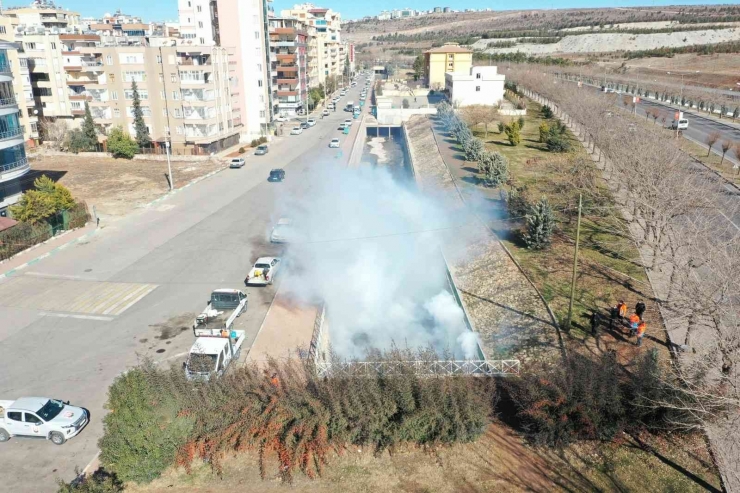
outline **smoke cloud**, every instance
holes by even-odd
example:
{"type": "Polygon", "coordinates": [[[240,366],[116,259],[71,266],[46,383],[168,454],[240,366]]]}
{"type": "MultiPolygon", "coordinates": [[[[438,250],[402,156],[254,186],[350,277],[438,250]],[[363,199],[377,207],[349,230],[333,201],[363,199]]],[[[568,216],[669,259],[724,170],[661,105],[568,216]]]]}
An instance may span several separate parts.
{"type": "Polygon", "coordinates": [[[311,303],[322,300],[326,303],[330,340],[333,350],[342,357],[362,359],[370,348],[384,350],[392,347],[433,349],[460,358],[478,358],[477,337],[467,329],[463,312],[452,295],[440,249],[443,237],[461,235],[467,216],[435,197],[419,193],[413,185],[395,180],[385,167],[364,166],[350,169],[327,165],[319,173],[311,173],[310,193],[302,200],[284,196],[280,208],[293,220],[301,239],[288,246],[286,259],[288,268],[283,287],[293,295],[311,303]]]}

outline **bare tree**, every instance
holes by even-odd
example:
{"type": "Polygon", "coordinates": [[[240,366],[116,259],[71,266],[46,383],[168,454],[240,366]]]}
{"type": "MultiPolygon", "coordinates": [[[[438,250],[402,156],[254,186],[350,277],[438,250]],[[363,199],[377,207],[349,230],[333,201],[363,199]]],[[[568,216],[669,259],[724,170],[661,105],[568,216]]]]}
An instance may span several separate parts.
{"type": "Polygon", "coordinates": [[[722,165],[726,154],[733,146],[733,142],[726,139],[721,142],[722,157],[721,161],[720,166],[722,165]]]}
{"type": "Polygon", "coordinates": [[[59,119],[45,119],[40,122],[41,130],[45,140],[50,142],[55,149],[60,149],[65,143],[69,132],[69,128],[65,120],[59,119]]]}
{"type": "Polygon", "coordinates": [[[711,154],[711,150],[714,144],[720,140],[721,136],[720,132],[715,131],[710,133],[705,137],[705,142],[708,146],[708,152],[707,157],[711,154]]]}

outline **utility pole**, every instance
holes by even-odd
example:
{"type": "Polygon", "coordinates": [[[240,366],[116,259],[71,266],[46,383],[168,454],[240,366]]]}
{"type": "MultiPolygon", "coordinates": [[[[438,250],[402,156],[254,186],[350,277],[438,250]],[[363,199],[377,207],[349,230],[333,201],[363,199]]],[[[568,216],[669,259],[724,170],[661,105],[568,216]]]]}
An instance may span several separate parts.
{"type": "Polygon", "coordinates": [[[174,188],[174,180],[172,175],[170,159],[170,141],[168,140],[165,142],[167,158],[168,166],[168,173],[170,188],[171,192],[174,188]]]}
{"type": "Polygon", "coordinates": [[[576,281],[577,272],[578,252],[580,235],[580,231],[582,207],[582,194],[579,194],[578,214],[576,235],[574,256],[570,298],[567,319],[566,330],[570,332],[573,306],[574,302],[576,281]]]}

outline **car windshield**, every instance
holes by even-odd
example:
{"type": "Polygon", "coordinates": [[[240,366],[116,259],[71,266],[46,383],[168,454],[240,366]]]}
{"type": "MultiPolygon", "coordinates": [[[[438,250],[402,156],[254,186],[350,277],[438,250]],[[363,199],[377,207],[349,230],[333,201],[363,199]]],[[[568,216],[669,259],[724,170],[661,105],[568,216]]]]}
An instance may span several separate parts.
{"type": "Polygon", "coordinates": [[[35,413],[42,419],[47,422],[52,420],[61,412],[64,407],[64,403],[60,401],[51,399],[45,403],[43,407],[35,413]]]}
{"type": "Polygon", "coordinates": [[[238,163],[241,162],[241,159],[239,158],[234,158],[236,159],[232,159],[233,164],[234,163],[238,163]]]}
{"type": "Polygon", "coordinates": [[[259,145],[257,149],[262,151],[267,150],[267,146],[263,145],[259,145]]]}
{"type": "Polygon", "coordinates": [[[269,269],[270,267],[270,265],[269,264],[259,263],[257,264],[255,264],[254,268],[257,269],[269,269]]]}
{"type": "Polygon", "coordinates": [[[211,354],[191,354],[187,363],[187,368],[190,372],[197,373],[207,373],[214,370],[217,359],[217,355],[211,354]]]}

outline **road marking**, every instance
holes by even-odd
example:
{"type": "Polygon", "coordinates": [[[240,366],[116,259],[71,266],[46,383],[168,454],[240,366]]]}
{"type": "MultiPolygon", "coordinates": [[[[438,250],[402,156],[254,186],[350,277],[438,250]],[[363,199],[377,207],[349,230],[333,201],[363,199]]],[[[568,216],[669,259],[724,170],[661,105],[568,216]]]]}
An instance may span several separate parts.
{"type": "Polygon", "coordinates": [[[51,316],[61,318],[71,318],[87,320],[108,321],[112,321],[116,317],[108,316],[87,315],[73,314],[64,313],[44,312],[40,312],[40,315],[45,316],[51,316]]]}
{"type": "Polygon", "coordinates": [[[60,279],[71,280],[94,281],[96,280],[88,277],[70,275],[66,275],[48,274],[40,272],[27,272],[23,275],[49,279],[60,279]]]}

